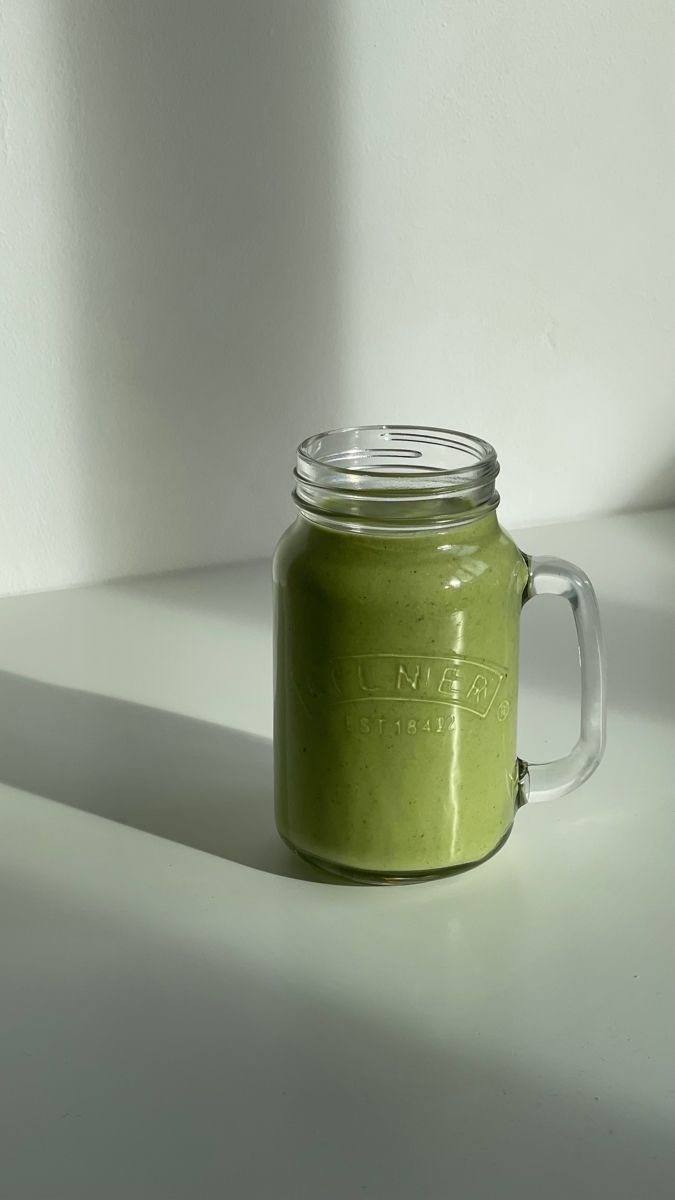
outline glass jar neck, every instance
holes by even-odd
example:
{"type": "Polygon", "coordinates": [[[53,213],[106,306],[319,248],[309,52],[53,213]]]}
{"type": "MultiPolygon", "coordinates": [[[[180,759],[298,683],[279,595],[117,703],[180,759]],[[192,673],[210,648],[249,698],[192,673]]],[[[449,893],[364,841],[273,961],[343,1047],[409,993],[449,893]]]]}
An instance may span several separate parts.
{"type": "Polygon", "coordinates": [[[452,431],[428,427],[381,425],[336,430],[309,437],[298,449],[293,498],[301,513],[314,523],[358,533],[400,533],[425,532],[476,521],[495,509],[500,501],[494,484],[500,467],[494,449],[480,438],[452,431]]]}

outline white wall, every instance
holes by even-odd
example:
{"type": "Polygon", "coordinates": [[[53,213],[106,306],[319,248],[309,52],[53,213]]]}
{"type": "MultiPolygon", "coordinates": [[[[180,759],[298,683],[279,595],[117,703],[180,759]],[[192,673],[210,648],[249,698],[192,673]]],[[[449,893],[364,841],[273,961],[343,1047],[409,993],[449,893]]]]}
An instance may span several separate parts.
{"type": "Polygon", "coordinates": [[[287,515],[293,446],[302,435],[328,425],[394,419],[464,428],[494,441],[502,459],[503,516],[515,524],[675,499],[675,156],[671,1],[661,0],[285,0],[2,0],[3,312],[0,318],[0,591],[18,591],[267,552],[287,515]]]}

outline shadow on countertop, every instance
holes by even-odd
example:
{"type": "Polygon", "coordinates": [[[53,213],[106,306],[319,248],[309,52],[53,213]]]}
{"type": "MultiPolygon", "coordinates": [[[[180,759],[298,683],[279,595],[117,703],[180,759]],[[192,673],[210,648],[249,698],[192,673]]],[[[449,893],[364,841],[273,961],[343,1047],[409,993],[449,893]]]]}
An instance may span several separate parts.
{"type": "Polygon", "coordinates": [[[334,884],[339,882],[297,859],[280,841],[273,822],[272,745],[269,740],[193,718],[134,703],[33,680],[4,671],[0,673],[0,780],[6,784],[260,870],[284,876],[334,884]]]}
{"type": "MultiPolygon", "coordinates": [[[[623,1008],[594,1010],[580,986],[565,1012],[547,1006],[547,981],[541,978],[542,1002],[530,1053],[508,1039],[519,993],[532,979],[518,979],[516,961],[497,974],[498,989],[477,1011],[493,1014],[487,1030],[463,1028],[461,994],[451,961],[439,976],[423,957],[416,971],[404,961],[360,963],[369,985],[390,979],[398,996],[373,1009],[359,997],[358,977],[344,979],[345,952],[317,954],[326,929],[309,906],[305,953],[319,957],[321,972],[281,969],[277,955],[250,961],[235,942],[183,937],[153,921],[144,908],[111,906],[105,879],[99,891],[74,874],[55,883],[24,864],[0,878],[1,911],[29,914],[32,927],[60,932],[59,955],[27,950],[22,927],[4,953],[3,1001],[13,1020],[0,1099],[0,1150],[7,1196],[110,1200],[142,1194],[145,1200],[186,1200],[198,1176],[200,1197],[234,1195],[245,1200],[271,1195],[298,1200],[341,1200],[345,1196],[540,1200],[671,1198],[675,1158],[668,1105],[660,1112],[631,1093],[628,1063],[646,1064],[637,1046],[625,1048],[630,1030],[623,1008]],[[557,1051],[547,1054],[540,1043],[549,1029],[551,1041],[579,1039],[587,1062],[575,1076],[557,1051]],[[608,1037],[624,1066],[603,1066],[608,1037]],[[440,980],[445,991],[445,1016],[433,997],[440,980]],[[40,1154],[32,1153],[31,1131],[42,1129],[40,1154]],[[116,1151],[104,1173],[100,1166],[113,1137],[116,1151]],[[503,1026],[503,1044],[496,1048],[492,1023],[503,1026]],[[82,951],[62,959],[72,940],[82,951]]],[[[439,924],[421,921],[416,940],[432,939],[439,924]]],[[[226,930],[240,921],[232,910],[222,917],[226,930]]],[[[438,955],[449,949],[441,937],[438,955]]],[[[444,905],[436,911],[447,925],[444,905]]],[[[490,924],[502,916],[492,908],[490,924]]]]}
{"type": "MultiPolygon", "coordinates": [[[[307,865],[284,846],[276,832],[273,813],[272,744],[267,739],[191,717],[0,671],[0,781],[18,788],[267,873],[335,885],[342,882],[307,865]]],[[[664,608],[639,607],[608,601],[601,605],[608,654],[610,706],[616,711],[639,714],[652,720],[671,721],[675,703],[675,644],[672,612],[664,608]]],[[[578,693],[578,661],[570,614],[561,609],[569,625],[566,638],[552,635],[554,615],[541,603],[527,607],[521,668],[525,688],[523,709],[551,695],[571,698],[578,693]]],[[[569,707],[572,724],[576,706],[569,707]]]]}

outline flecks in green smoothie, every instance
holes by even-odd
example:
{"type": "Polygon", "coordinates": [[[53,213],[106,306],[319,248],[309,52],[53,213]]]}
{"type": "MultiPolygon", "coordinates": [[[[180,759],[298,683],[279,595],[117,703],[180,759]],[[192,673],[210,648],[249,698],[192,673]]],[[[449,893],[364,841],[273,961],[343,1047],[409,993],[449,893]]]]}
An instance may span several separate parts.
{"type": "Polygon", "coordinates": [[[282,538],[275,559],[276,631],[275,750],[277,824],[282,835],[301,851],[342,867],[382,873],[431,871],[478,861],[492,851],[512,825],[516,802],[516,716],[519,618],[527,571],[523,557],[491,514],[477,521],[440,532],[385,537],[336,532],[300,518],[282,538]]]}

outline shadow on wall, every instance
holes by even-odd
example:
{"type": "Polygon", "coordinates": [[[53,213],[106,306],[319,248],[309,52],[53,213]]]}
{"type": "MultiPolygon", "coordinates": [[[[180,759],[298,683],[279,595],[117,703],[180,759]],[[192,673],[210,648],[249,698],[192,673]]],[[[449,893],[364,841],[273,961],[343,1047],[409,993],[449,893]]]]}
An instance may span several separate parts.
{"type": "Polygon", "coordinates": [[[633,496],[627,508],[634,511],[648,510],[675,505],[675,457],[671,457],[659,468],[654,470],[633,496]]]}
{"type": "Polygon", "coordinates": [[[299,860],[281,842],[274,826],[272,780],[272,745],[268,740],[213,724],[145,706],[33,680],[7,672],[0,672],[0,778],[7,784],[266,872],[318,882],[339,883],[299,860]]]}
{"type": "MultiPolygon", "coordinates": [[[[600,597],[601,619],[607,655],[609,691],[612,707],[622,712],[647,714],[651,719],[670,723],[675,703],[675,640],[673,636],[673,615],[670,607],[640,607],[600,597]],[[649,639],[644,636],[644,630],[649,630],[649,639]]],[[[524,609],[522,631],[521,681],[527,689],[526,703],[531,706],[539,705],[543,695],[552,693],[559,698],[574,699],[575,703],[569,709],[571,737],[575,737],[578,725],[578,702],[580,679],[577,643],[570,612],[558,598],[544,597],[524,609]]]]}
{"type": "Polygon", "coordinates": [[[340,314],[336,208],[336,8],[307,0],[228,0],[95,2],[91,4],[56,3],[49,14],[70,86],[63,186],[78,233],[72,299],[81,413],[78,431],[86,573],[91,578],[211,562],[268,552],[284,521],[279,508],[290,492],[294,445],[318,423],[341,423],[340,314]]]}

